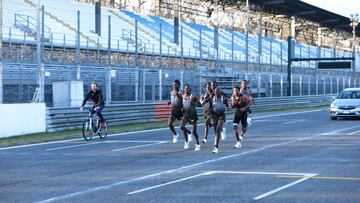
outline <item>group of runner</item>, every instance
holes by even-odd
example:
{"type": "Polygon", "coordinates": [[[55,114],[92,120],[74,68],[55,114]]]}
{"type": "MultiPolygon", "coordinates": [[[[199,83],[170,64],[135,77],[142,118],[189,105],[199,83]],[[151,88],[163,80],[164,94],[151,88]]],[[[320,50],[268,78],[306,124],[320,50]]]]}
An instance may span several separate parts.
{"type": "Polygon", "coordinates": [[[183,90],[180,90],[180,80],[173,80],[173,89],[170,93],[170,102],[168,103],[171,107],[171,112],[169,116],[168,125],[173,135],[173,143],[177,143],[179,134],[177,133],[173,124],[175,120],[180,120],[180,128],[183,132],[185,141],[184,146],[185,150],[189,149],[189,144],[192,140],[192,134],[194,137],[196,142],[194,151],[200,151],[200,146],[199,137],[197,131],[197,125],[198,117],[196,107],[203,107],[205,122],[205,135],[202,141],[205,145],[208,141],[209,128],[213,127],[215,132],[214,147],[212,153],[218,153],[220,139],[225,140],[226,136],[226,128],[223,126],[226,121],[226,111],[228,111],[230,107],[235,109],[233,123],[233,131],[236,143],[233,148],[240,148],[246,132],[248,127],[248,114],[251,113],[250,107],[253,105],[253,99],[251,90],[247,86],[247,81],[242,79],[241,87],[234,87],[232,93],[230,104],[229,106],[228,97],[222,89],[218,87],[217,81],[214,81],[207,83],[205,93],[199,98],[191,91],[191,87],[189,84],[185,84],[183,90]],[[185,127],[188,123],[192,125],[192,129],[190,130],[185,127]],[[241,122],[241,131],[240,136],[238,127],[241,122]]]}

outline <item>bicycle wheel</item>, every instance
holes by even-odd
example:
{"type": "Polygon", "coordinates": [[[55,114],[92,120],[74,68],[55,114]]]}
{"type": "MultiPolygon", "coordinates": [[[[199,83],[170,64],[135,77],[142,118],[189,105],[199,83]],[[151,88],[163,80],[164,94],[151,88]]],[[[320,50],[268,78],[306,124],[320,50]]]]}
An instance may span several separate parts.
{"type": "Polygon", "coordinates": [[[108,129],[108,125],[106,121],[103,122],[105,122],[105,126],[103,127],[101,127],[101,132],[100,130],[98,134],[101,139],[105,139],[107,136],[108,129]]]}
{"type": "Polygon", "coordinates": [[[82,133],[84,138],[86,141],[90,141],[92,139],[93,135],[93,130],[90,126],[89,120],[85,120],[83,123],[82,129],[82,133]]]}

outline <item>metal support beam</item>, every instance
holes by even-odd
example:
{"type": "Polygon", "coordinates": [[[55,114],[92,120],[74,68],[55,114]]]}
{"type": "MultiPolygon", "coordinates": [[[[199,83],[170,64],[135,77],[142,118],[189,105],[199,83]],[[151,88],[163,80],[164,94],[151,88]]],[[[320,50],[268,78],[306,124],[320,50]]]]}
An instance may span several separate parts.
{"type": "Polygon", "coordinates": [[[0,0],[0,104],[4,103],[3,102],[3,60],[2,45],[3,41],[2,37],[3,33],[2,34],[3,24],[3,0],[0,0]]]}
{"type": "Polygon", "coordinates": [[[307,10],[309,11],[304,11],[296,13],[296,16],[304,16],[309,15],[316,14],[316,10],[307,10]]]}
{"type": "Polygon", "coordinates": [[[181,52],[181,74],[180,79],[181,85],[181,89],[183,89],[184,81],[184,56],[183,41],[183,27],[181,26],[180,32],[181,36],[180,36],[181,52]]]}
{"type": "Polygon", "coordinates": [[[337,58],[329,57],[322,57],[324,58],[318,57],[320,58],[292,58],[291,61],[326,61],[324,60],[329,61],[337,61],[342,60],[340,61],[349,60],[355,60],[355,58],[353,57],[341,57],[337,58]]]}
{"type": "Polygon", "coordinates": [[[266,3],[264,3],[264,6],[276,5],[285,3],[285,0],[272,0],[270,1],[266,1],[266,3]]]}
{"type": "Polygon", "coordinates": [[[111,66],[108,66],[106,69],[106,104],[110,104],[112,99],[111,94],[112,93],[111,88],[111,78],[112,80],[111,73],[111,66]]]}
{"type": "Polygon", "coordinates": [[[45,26],[44,5],[42,5],[41,10],[41,63],[44,63],[44,26],[45,26]]]}
{"type": "Polygon", "coordinates": [[[109,14],[108,19],[108,65],[111,66],[111,17],[109,14]]]}
{"type": "Polygon", "coordinates": [[[291,77],[292,79],[291,75],[292,57],[292,53],[293,55],[292,51],[291,46],[292,48],[292,38],[290,35],[288,38],[288,55],[287,76],[287,96],[290,96],[291,94],[291,83],[292,85],[291,77]]]}
{"type": "Polygon", "coordinates": [[[76,44],[76,62],[79,66],[80,62],[80,11],[77,11],[77,29],[76,44]]]}
{"type": "MultiPolygon", "coordinates": [[[[160,57],[160,62],[159,66],[160,64],[159,77],[159,100],[162,101],[162,93],[163,89],[162,88],[163,84],[162,83],[163,67],[162,50],[162,25],[160,22],[159,29],[159,44],[160,54],[159,59],[160,57]]],[[[177,40],[176,39],[178,45],[178,38],[177,40]]]]}
{"type": "Polygon", "coordinates": [[[44,101],[44,67],[42,63],[41,56],[41,40],[40,28],[41,24],[40,19],[40,11],[41,13],[40,6],[40,0],[37,0],[36,13],[36,21],[37,21],[36,25],[36,29],[37,47],[37,62],[38,80],[38,101],[39,103],[43,103],[44,101]]]}

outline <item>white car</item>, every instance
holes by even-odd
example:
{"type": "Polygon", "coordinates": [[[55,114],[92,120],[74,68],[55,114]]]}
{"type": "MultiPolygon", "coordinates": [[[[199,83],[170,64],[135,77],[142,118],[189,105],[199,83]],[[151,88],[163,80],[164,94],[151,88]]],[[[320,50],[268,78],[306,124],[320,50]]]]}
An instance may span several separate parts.
{"type": "Polygon", "coordinates": [[[360,88],[346,88],[337,96],[333,98],[333,100],[330,106],[330,119],[335,120],[339,117],[360,117],[360,88]]]}

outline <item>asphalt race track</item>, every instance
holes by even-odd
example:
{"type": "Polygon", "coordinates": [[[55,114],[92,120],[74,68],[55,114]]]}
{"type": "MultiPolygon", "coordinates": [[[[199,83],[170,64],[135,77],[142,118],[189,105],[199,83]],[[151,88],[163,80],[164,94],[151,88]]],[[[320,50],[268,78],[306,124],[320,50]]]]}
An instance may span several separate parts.
{"type": "MultiPolygon", "coordinates": [[[[183,150],[183,137],[181,136],[178,143],[172,144],[170,129],[159,129],[139,132],[110,135],[106,140],[94,139],[89,142],[84,141],[79,131],[79,139],[6,148],[0,148],[0,202],[179,202],[286,202],[360,202],[360,121],[355,119],[331,121],[326,109],[295,112],[287,112],[252,114],[252,125],[240,149],[232,148],[235,143],[232,131],[232,118],[227,116],[227,139],[220,142],[219,154],[212,154],[214,134],[211,129],[209,143],[201,145],[201,151],[194,152],[194,139],[188,151],[183,150]]],[[[199,134],[203,137],[203,125],[199,125],[199,134]]]]}

